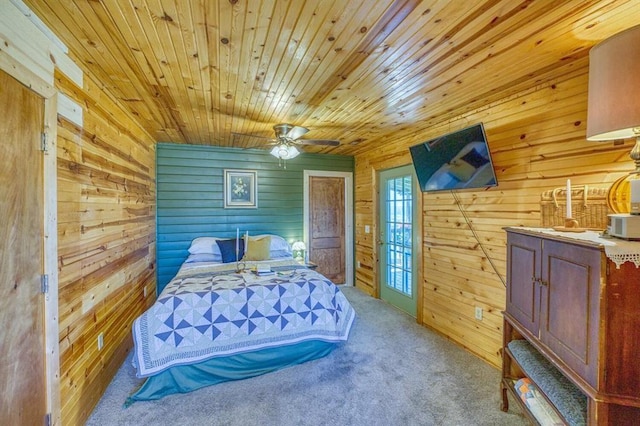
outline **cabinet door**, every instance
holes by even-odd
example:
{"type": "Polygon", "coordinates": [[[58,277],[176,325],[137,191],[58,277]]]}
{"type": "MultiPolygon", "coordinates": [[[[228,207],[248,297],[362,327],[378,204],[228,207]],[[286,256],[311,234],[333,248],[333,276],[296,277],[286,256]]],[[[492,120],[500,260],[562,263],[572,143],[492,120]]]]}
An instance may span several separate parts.
{"type": "Polygon", "coordinates": [[[539,303],[540,293],[536,281],[541,275],[541,238],[512,233],[508,233],[507,244],[507,294],[506,311],[536,337],[538,336],[539,320],[539,303]]]}
{"type": "Polygon", "coordinates": [[[540,327],[540,340],[544,343],[575,372],[593,386],[597,385],[597,366],[599,321],[601,268],[602,254],[600,250],[544,239],[543,248],[541,306],[540,313],[542,320],[540,327]]]}
{"type": "Polygon", "coordinates": [[[606,290],[606,297],[600,299],[606,300],[604,307],[606,322],[604,341],[600,344],[607,349],[603,354],[606,358],[604,365],[606,373],[604,381],[606,393],[622,396],[633,396],[638,407],[636,411],[638,420],[636,424],[640,424],[640,363],[638,359],[640,352],[640,269],[631,262],[626,262],[618,268],[609,260],[609,272],[606,290]]]}

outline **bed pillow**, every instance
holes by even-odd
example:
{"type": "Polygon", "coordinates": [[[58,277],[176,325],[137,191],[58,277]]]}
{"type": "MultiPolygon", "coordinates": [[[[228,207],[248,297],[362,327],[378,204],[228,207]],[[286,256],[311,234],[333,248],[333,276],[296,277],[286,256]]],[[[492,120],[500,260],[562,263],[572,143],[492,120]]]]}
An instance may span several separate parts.
{"type": "MultiPolygon", "coordinates": [[[[217,244],[220,250],[223,263],[227,263],[236,262],[236,241],[235,237],[234,239],[220,240],[221,239],[216,240],[216,244],[217,244]]],[[[244,241],[241,237],[238,241],[239,250],[238,251],[238,258],[242,259],[244,252],[244,241]]]]}
{"type": "Polygon", "coordinates": [[[273,252],[286,252],[290,254],[293,252],[290,245],[283,237],[276,235],[271,235],[271,241],[270,250],[273,256],[273,252]]]}
{"type": "Polygon", "coordinates": [[[249,237],[248,242],[246,246],[247,250],[245,251],[243,260],[248,261],[255,261],[266,260],[270,258],[271,236],[267,236],[255,237],[249,237]]]}
{"type": "Polygon", "coordinates": [[[292,250],[290,244],[282,237],[278,235],[272,234],[261,234],[254,237],[249,238],[255,238],[270,237],[271,241],[270,248],[270,258],[292,257],[292,250]]]}
{"type": "Polygon", "coordinates": [[[201,254],[190,254],[187,258],[184,263],[210,262],[222,263],[222,258],[220,254],[215,254],[203,253],[201,254]]]}
{"type": "Polygon", "coordinates": [[[271,243],[270,248],[271,251],[284,250],[291,252],[291,248],[289,244],[283,237],[276,235],[270,235],[271,239],[271,243]]]}
{"type": "Polygon", "coordinates": [[[220,238],[210,237],[198,237],[193,240],[188,250],[190,254],[210,254],[214,255],[221,256],[221,253],[219,247],[216,242],[220,238]]]}
{"type": "Polygon", "coordinates": [[[292,258],[293,256],[291,252],[287,250],[271,250],[270,253],[270,259],[287,258],[292,258]]]}
{"type": "Polygon", "coordinates": [[[478,168],[489,162],[489,160],[481,154],[475,149],[472,149],[463,156],[459,158],[468,163],[474,167],[474,168],[478,168]]]}

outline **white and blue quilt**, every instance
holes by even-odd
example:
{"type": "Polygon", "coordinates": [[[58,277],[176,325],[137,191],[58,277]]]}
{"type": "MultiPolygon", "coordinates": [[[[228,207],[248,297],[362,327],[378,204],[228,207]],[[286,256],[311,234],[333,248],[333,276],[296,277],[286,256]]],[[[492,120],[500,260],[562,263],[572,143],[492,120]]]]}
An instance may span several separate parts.
{"type": "Polygon", "coordinates": [[[321,274],[305,268],[297,268],[280,260],[273,267],[277,274],[266,276],[257,276],[251,272],[236,273],[227,269],[236,266],[227,264],[206,267],[182,269],[165,288],[152,307],[133,323],[133,335],[135,347],[133,362],[140,378],[154,375],[173,366],[192,364],[215,357],[226,356],[312,340],[338,342],[347,340],[355,312],[340,289],[321,274]]]}

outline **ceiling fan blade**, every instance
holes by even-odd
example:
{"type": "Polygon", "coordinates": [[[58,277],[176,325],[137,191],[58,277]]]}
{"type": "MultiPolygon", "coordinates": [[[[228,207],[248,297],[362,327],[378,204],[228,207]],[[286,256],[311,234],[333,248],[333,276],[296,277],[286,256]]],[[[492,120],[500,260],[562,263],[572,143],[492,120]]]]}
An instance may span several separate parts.
{"type": "Polygon", "coordinates": [[[294,140],[306,134],[309,130],[306,128],[299,126],[294,126],[290,124],[284,123],[279,124],[275,124],[273,128],[275,132],[276,138],[286,138],[294,140]]]}
{"type": "Polygon", "coordinates": [[[340,141],[336,140],[314,139],[299,139],[294,141],[294,143],[301,145],[313,145],[334,146],[338,146],[340,145],[340,141]]]}
{"type": "Polygon", "coordinates": [[[286,135],[288,137],[294,140],[296,140],[307,133],[309,130],[306,128],[299,126],[294,126],[294,127],[290,129],[286,135]]]}

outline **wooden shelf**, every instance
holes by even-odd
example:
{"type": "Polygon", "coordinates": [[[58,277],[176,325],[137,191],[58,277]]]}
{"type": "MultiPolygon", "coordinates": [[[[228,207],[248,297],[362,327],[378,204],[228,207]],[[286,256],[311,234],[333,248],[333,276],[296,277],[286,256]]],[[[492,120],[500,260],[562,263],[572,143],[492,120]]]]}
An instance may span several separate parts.
{"type": "MultiPolygon", "coordinates": [[[[508,376],[502,378],[502,386],[506,386],[518,403],[524,414],[535,424],[541,424],[521,399],[514,386],[517,381],[522,378],[529,378],[534,385],[545,402],[563,421],[566,424],[570,424],[569,423],[563,414],[558,410],[556,406],[545,392],[544,388],[538,385],[536,381],[528,375],[525,369],[520,363],[509,348],[505,346],[503,356],[509,357],[510,363],[514,364],[518,372],[523,373],[518,375],[519,377],[512,377],[508,376]]],[[[502,407],[502,411],[508,411],[508,407],[502,407]]],[[[551,365],[550,368],[554,368],[551,365]]]]}
{"type": "MultiPolygon", "coordinates": [[[[503,392],[508,392],[516,402],[527,419],[533,424],[537,426],[541,426],[537,419],[533,415],[529,410],[525,403],[521,400],[520,396],[515,389],[515,383],[518,381],[511,378],[502,378],[501,385],[503,392]]],[[[509,410],[508,403],[502,403],[501,410],[506,412],[509,410]]],[[[507,400],[506,395],[503,401],[507,400]]]]}

